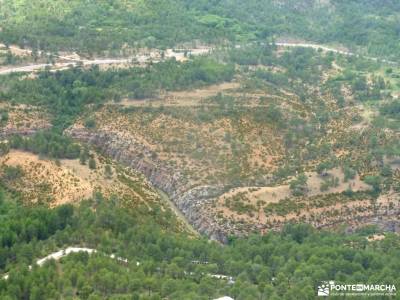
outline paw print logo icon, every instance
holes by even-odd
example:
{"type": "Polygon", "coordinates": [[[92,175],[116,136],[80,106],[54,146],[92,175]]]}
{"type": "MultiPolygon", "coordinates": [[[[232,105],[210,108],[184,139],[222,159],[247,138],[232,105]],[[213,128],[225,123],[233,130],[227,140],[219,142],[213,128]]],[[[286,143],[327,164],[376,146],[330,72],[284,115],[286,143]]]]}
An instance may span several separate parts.
{"type": "Polygon", "coordinates": [[[320,296],[329,296],[329,293],[330,291],[328,282],[322,282],[318,287],[317,291],[317,295],[320,296]]]}

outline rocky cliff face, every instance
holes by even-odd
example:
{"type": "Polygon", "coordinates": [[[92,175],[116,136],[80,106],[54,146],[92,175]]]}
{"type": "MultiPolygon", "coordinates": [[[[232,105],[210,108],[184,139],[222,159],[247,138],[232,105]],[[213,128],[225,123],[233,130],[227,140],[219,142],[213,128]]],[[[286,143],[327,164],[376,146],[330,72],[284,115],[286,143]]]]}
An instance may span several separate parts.
{"type": "MultiPolygon", "coordinates": [[[[92,130],[76,125],[66,130],[66,134],[80,141],[90,144],[108,156],[114,159],[122,164],[142,173],[155,187],[165,192],[195,229],[211,238],[226,243],[228,232],[240,235],[244,233],[253,231],[264,232],[271,230],[279,230],[283,224],[275,228],[259,224],[256,219],[248,224],[237,224],[229,221],[219,222],[217,217],[210,210],[210,206],[217,197],[223,193],[226,188],[222,185],[202,185],[192,186],[188,179],[179,170],[169,166],[166,162],[159,159],[153,151],[131,135],[118,132],[103,130],[92,130]]],[[[308,221],[317,228],[332,227],[345,224],[349,231],[367,224],[374,224],[388,231],[397,231],[400,227],[395,217],[399,214],[400,208],[398,204],[389,209],[388,205],[383,203],[379,210],[361,213],[354,213],[330,220],[325,220],[324,224],[316,224],[312,220],[308,221]]],[[[398,194],[394,194],[391,202],[399,203],[398,194]]]]}
{"type": "Polygon", "coordinates": [[[400,194],[393,192],[387,196],[390,200],[392,204],[379,205],[375,212],[360,218],[356,218],[349,222],[346,228],[346,232],[351,233],[361,226],[370,225],[376,226],[379,230],[387,232],[393,232],[400,233],[400,222],[399,218],[400,212],[400,194]]]}
{"type": "Polygon", "coordinates": [[[8,116],[7,120],[2,120],[0,128],[0,138],[4,138],[12,135],[16,135],[29,136],[35,134],[37,131],[46,130],[52,127],[51,120],[50,116],[46,113],[41,108],[33,106],[20,104],[21,105],[12,105],[8,103],[3,103],[3,108],[5,112],[6,110],[8,116]]]}
{"type": "Polygon", "coordinates": [[[224,187],[222,186],[197,186],[199,187],[192,188],[181,194],[175,193],[172,197],[173,200],[192,225],[200,232],[207,235],[212,239],[220,241],[224,243],[227,241],[224,229],[219,226],[207,211],[207,205],[209,204],[218,196],[223,193],[224,187]]]}
{"type": "Polygon", "coordinates": [[[114,159],[120,163],[144,174],[153,186],[164,191],[181,211],[188,220],[199,232],[208,236],[213,239],[223,242],[226,242],[226,237],[222,230],[210,217],[205,211],[205,206],[223,191],[223,186],[202,186],[190,187],[186,178],[177,170],[168,166],[162,161],[147,147],[129,135],[125,135],[121,133],[99,130],[90,130],[77,125],[66,130],[65,134],[83,142],[90,144],[106,155],[114,159]]]}
{"type": "Polygon", "coordinates": [[[5,138],[14,135],[29,136],[33,135],[37,132],[42,130],[46,130],[50,128],[52,126],[49,124],[44,126],[38,127],[33,127],[29,128],[23,127],[18,128],[16,127],[9,127],[1,128],[0,131],[0,138],[5,138]]]}

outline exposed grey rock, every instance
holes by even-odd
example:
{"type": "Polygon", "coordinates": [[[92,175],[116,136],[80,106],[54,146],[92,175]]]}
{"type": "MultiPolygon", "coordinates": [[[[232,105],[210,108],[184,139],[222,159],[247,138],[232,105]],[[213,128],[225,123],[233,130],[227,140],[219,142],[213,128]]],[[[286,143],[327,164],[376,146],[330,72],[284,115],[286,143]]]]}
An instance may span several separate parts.
{"type": "Polygon", "coordinates": [[[37,132],[43,130],[49,129],[51,126],[50,124],[45,126],[32,128],[23,128],[25,127],[19,128],[1,128],[0,131],[0,138],[5,138],[14,135],[30,136],[35,134],[37,132]]]}
{"type": "Polygon", "coordinates": [[[114,159],[120,163],[142,173],[151,183],[155,187],[165,192],[188,220],[193,225],[195,229],[211,238],[222,242],[226,242],[226,237],[219,225],[213,220],[211,216],[204,211],[209,203],[224,191],[224,186],[203,186],[189,187],[187,179],[177,170],[167,165],[167,164],[156,157],[158,156],[148,148],[131,136],[126,136],[117,132],[112,132],[99,130],[95,131],[80,127],[71,127],[64,133],[78,140],[92,145],[106,155],[114,159]]]}
{"type": "Polygon", "coordinates": [[[223,193],[224,187],[222,186],[198,186],[180,194],[175,194],[173,197],[175,203],[189,221],[199,232],[208,236],[212,239],[220,241],[224,243],[227,241],[226,236],[223,230],[210,216],[205,210],[207,204],[211,203],[216,197],[223,193]]]}
{"type": "MultiPolygon", "coordinates": [[[[92,130],[81,127],[70,127],[65,133],[76,139],[92,145],[108,156],[116,160],[122,164],[142,173],[155,187],[165,192],[196,230],[212,239],[226,243],[228,233],[239,235],[250,231],[263,232],[267,230],[277,230],[281,228],[268,228],[264,225],[255,223],[251,224],[238,224],[229,220],[218,222],[218,217],[214,216],[209,209],[213,201],[227,189],[222,185],[189,186],[187,178],[178,170],[170,166],[164,161],[158,159],[156,153],[132,137],[116,132],[100,130],[92,130]]],[[[400,231],[400,223],[397,219],[400,209],[397,199],[395,208],[382,207],[372,215],[360,216],[345,216],[339,220],[321,224],[309,221],[317,228],[323,228],[346,224],[348,232],[352,232],[357,227],[368,224],[374,224],[386,231],[400,231]],[[382,219],[373,219],[377,216],[382,216],[382,219]]]]}

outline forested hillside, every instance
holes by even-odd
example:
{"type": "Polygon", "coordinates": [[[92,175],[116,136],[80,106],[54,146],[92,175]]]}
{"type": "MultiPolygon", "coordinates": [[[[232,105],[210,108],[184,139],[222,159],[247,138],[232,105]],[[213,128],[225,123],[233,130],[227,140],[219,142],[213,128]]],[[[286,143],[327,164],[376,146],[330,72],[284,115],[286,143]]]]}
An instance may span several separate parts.
{"type": "Polygon", "coordinates": [[[203,239],[195,239],[170,231],[171,219],[161,211],[146,212],[146,207],[133,210],[122,206],[118,200],[93,198],[77,207],[66,205],[53,210],[42,207],[23,207],[13,203],[2,190],[0,208],[3,217],[0,235],[0,269],[3,274],[0,279],[0,299],[173,299],[211,299],[225,295],[244,300],[265,299],[313,299],[321,277],[348,283],[367,282],[378,282],[384,284],[400,284],[397,272],[400,256],[399,237],[389,233],[383,241],[368,241],[367,237],[374,233],[374,228],[369,228],[347,237],[339,233],[318,232],[307,225],[289,225],[280,233],[270,233],[264,236],[251,236],[245,239],[232,238],[226,246],[203,239]],[[71,245],[97,249],[96,254],[78,253],[69,255],[59,261],[50,261],[41,266],[36,265],[36,261],[54,251],[66,248],[71,245]],[[224,275],[231,279],[216,279],[220,275],[224,275]],[[122,257],[119,261],[111,257],[122,257]]]}
{"type": "Polygon", "coordinates": [[[397,58],[400,56],[399,36],[400,4],[395,0],[353,0],[349,1],[335,0],[320,1],[316,0],[286,0],[282,1],[262,0],[239,1],[235,0],[209,1],[205,0],[197,1],[174,0],[168,1],[159,0],[143,1],[59,1],[55,2],[46,0],[22,1],[12,1],[2,0],[0,15],[0,41],[36,48],[54,50],[76,50],[88,53],[97,53],[107,50],[114,50],[118,53],[122,46],[135,47],[172,47],[184,42],[200,41],[213,44],[224,41],[230,41],[234,43],[258,40],[265,41],[274,38],[286,37],[309,40],[314,42],[339,44],[377,56],[397,58]]]}
{"type": "MultiPolygon", "coordinates": [[[[162,300],[214,300],[225,295],[237,300],[315,299],[321,283],[334,281],[339,284],[393,285],[400,290],[400,42],[400,1],[396,0],[49,0],[0,0],[0,300],[95,300],[99,299],[162,300]]],[[[400,299],[398,295],[374,294],[368,299],[400,299]]]]}

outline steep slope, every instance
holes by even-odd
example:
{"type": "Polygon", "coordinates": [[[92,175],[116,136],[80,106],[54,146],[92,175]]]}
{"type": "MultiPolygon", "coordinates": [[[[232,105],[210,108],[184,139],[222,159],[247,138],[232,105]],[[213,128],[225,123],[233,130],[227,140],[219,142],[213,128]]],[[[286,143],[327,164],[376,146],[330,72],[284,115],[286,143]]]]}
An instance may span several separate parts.
{"type": "Polygon", "coordinates": [[[388,80],[389,75],[398,72],[392,64],[387,72],[385,63],[329,51],[261,44],[249,44],[241,47],[216,49],[209,57],[190,58],[185,62],[170,60],[148,66],[106,70],[77,68],[60,72],[42,72],[36,78],[8,76],[3,84],[3,98],[8,102],[23,103],[43,108],[49,116],[54,127],[51,134],[38,134],[28,141],[11,138],[11,147],[54,156],[74,158],[80,155],[70,139],[60,136],[60,132],[95,147],[108,157],[145,175],[151,184],[165,192],[186,217],[199,231],[219,240],[226,241],[227,235],[278,229],[287,221],[306,221],[320,227],[344,224],[359,226],[384,213],[394,217],[398,212],[396,204],[398,177],[397,159],[398,133],[395,120],[378,121],[380,107],[386,113],[391,114],[395,79],[388,80]]]}
{"type": "Polygon", "coordinates": [[[250,64],[251,55],[243,48],[244,62],[232,52],[230,57],[240,63],[235,81],[188,91],[160,93],[157,97],[141,100],[125,99],[118,103],[109,103],[97,111],[84,117],[96,120],[96,126],[87,129],[82,119],[66,130],[66,134],[95,146],[108,156],[143,173],[152,184],[166,192],[194,226],[211,237],[226,241],[227,235],[281,228],[288,221],[305,221],[319,227],[333,227],[344,224],[350,228],[373,222],[375,217],[388,216],[381,222],[384,227],[400,212],[397,203],[398,193],[392,190],[390,180],[398,181],[398,168],[392,164],[393,172],[377,187],[371,181],[385,165],[377,153],[386,153],[388,163],[399,132],[376,128],[362,111],[362,105],[355,106],[360,97],[387,97],[384,90],[372,95],[375,78],[371,77],[370,95],[363,95],[345,79],[341,84],[337,80],[342,73],[343,58],[302,49],[290,51],[277,49],[278,60],[273,68],[260,64],[250,64]],[[299,67],[300,72],[291,68],[307,55],[313,75],[299,67]],[[379,139],[379,150],[371,148],[375,139],[379,139]],[[300,179],[301,172],[305,172],[304,184],[300,179]],[[377,201],[376,188],[382,196],[377,201]],[[377,156],[368,162],[370,156],[377,156]],[[331,57],[333,61],[325,63],[331,57]]]}
{"type": "MultiPolygon", "coordinates": [[[[159,210],[171,215],[175,215],[174,209],[139,173],[123,168],[114,162],[92,152],[87,154],[89,161],[80,161],[76,159],[64,159],[56,161],[44,158],[26,151],[12,150],[0,158],[0,177],[1,183],[8,191],[16,196],[25,206],[44,206],[55,207],[65,204],[77,204],[87,199],[95,199],[100,202],[104,199],[118,200],[121,204],[128,208],[147,208],[149,214],[154,210],[159,210]]],[[[177,216],[175,225],[169,230],[186,232],[197,235],[181,216],[177,216]]]]}

